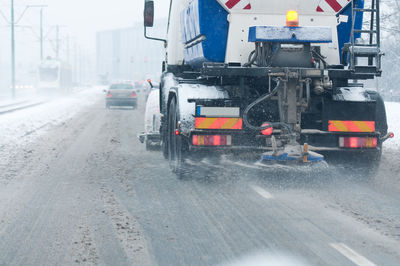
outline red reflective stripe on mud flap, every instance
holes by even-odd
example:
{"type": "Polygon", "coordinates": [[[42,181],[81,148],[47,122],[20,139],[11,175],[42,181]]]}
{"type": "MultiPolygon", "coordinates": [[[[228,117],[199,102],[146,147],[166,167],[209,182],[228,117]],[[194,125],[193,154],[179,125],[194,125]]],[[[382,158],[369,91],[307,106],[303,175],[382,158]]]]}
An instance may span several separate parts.
{"type": "Polygon", "coordinates": [[[331,121],[329,121],[328,130],[329,131],[334,132],[341,131],[339,129],[335,127],[334,123],[331,121]]]}
{"type": "Polygon", "coordinates": [[[219,118],[208,128],[211,129],[218,129],[222,128],[222,126],[231,118],[219,118]]]}
{"type": "Polygon", "coordinates": [[[359,132],[361,131],[356,125],[353,121],[342,121],[342,122],[348,130],[346,131],[353,132],[359,132]]]}
{"type": "Polygon", "coordinates": [[[375,132],[375,121],[365,121],[365,123],[371,130],[371,132],[375,132]]]}
{"type": "Polygon", "coordinates": [[[237,123],[231,128],[234,129],[242,129],[243,127],[243,123],[242,119],[239,119],[237,123]]]}
{"type": "Polygon", "coordinates": [[[201,127],[200,126],[206,118],[204,117],[196,117],[195,120],[195,128],[201,127]]]}

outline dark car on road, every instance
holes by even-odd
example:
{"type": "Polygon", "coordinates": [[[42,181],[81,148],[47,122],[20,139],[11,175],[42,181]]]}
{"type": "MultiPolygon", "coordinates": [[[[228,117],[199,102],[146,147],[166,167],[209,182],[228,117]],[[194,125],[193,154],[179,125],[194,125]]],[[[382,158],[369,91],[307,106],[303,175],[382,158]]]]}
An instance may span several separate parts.
{"type": "Polygon", "coordinates": [[[106,92],[106,108],[110,108],[112,106],[130,106],[135,109],[137,108],[137,94],[134,88],[131,84],[112,84],[106,92]]]}

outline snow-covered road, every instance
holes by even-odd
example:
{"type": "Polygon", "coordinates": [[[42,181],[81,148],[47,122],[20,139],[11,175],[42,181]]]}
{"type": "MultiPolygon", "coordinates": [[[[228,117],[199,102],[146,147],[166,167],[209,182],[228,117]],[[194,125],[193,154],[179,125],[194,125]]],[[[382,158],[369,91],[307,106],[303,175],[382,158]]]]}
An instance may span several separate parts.
{"type": "Polygon", "coordinates": [[[399,151],[400,149],[400,103],[398,102],[386,102],[385,104],[386,108],[388,124],[389,127],[388,130],[395,133],[395,138],[386,142],[384,145],[384,148],[387,149],[395,150],[399,151]]]}
{"type": "MultiPolygon", "coordinates": [[[[206,174],[194,172],[191,179],[179,180],[170,172],[168,163],[159,152],[147,152],[136,136],[143,128],[143,104],[136,110],[125,108],[105,109],[102,89],[92,88],[42,105],[0,116],[0,265],[215,265],[232,261],[283,261],[290,265],[297,262],[307,265],[354,265],[354,261],[367,265],[400,265],[400,189],[398,175],[400,170],[398,164],[400,141],[397,137],[385,143],[384,159],[380,171],[374,180],[367,181],[345,174],[334,168],[322,174],[305,174],[300,177],[289,173],[275,172],[267,174],[239,167],[216,169],[206,174]]],[[[400,120],[397,116],[400,103],[387,103],[387,108],[390,130],[400,133],[400,120]]]]}
{"type": "MultiPolygon", "coordinates": [[[[0,147],[7,144],[17,144],[22,141],[24,136],[34,134],[32,133],[40,134],[46,131],[44,130],[40,132],[41,129],[62,123],[76,115],[81,110],[93,104],[99,100],[99,97],[103,96],[101,88],[97,87],[87,89],[78,93],[50,100],[41,98],[36,99],[33,101],[47,101],[47,103],[42,105],[0,116],[0,136],[2,136],[0,140],[0,147]]],[[[25,100],[24,103],[30,103],[25,100]]]]}

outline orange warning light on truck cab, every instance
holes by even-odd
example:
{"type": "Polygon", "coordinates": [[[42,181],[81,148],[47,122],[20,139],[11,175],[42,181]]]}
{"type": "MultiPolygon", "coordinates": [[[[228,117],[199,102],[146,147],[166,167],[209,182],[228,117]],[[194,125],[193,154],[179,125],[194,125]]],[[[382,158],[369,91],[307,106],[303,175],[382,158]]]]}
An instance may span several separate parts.
{"type": "Polygon", "coordinates": [[[294,10],[290,10],[287,12],[286,21],[286,26],[289,27],[298,27],[299,25],[299,19],[298,12],[294,10]]]}

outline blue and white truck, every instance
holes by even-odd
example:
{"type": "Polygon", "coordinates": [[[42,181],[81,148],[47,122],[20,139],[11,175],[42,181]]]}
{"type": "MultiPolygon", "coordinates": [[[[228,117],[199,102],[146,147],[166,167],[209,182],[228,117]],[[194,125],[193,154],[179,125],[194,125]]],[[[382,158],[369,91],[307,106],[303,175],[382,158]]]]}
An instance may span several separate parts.
{"type": "Polygon", "coordinates": [[[161,136],[164,156],[170,161],[171,169],[180,176],[184,173],[187,160],[200,160],[205,157],[224,155],[260,159],[262,163],[307,163],[342,158],[351,163],[359,162],[370,173],[379,163],[382,151],[382,143],[394,134],[388,133],[384,102],[376,90],[365,89],[363,81],[381,76],[380,21],[379,0],[307,0],[171,0],[166,40],[147,35],[146,28],[153,26],[154,12],[154,1],[145,0],[144,21],[146,38],[165,42],[165,58],[160,85],[161,136]]]}

